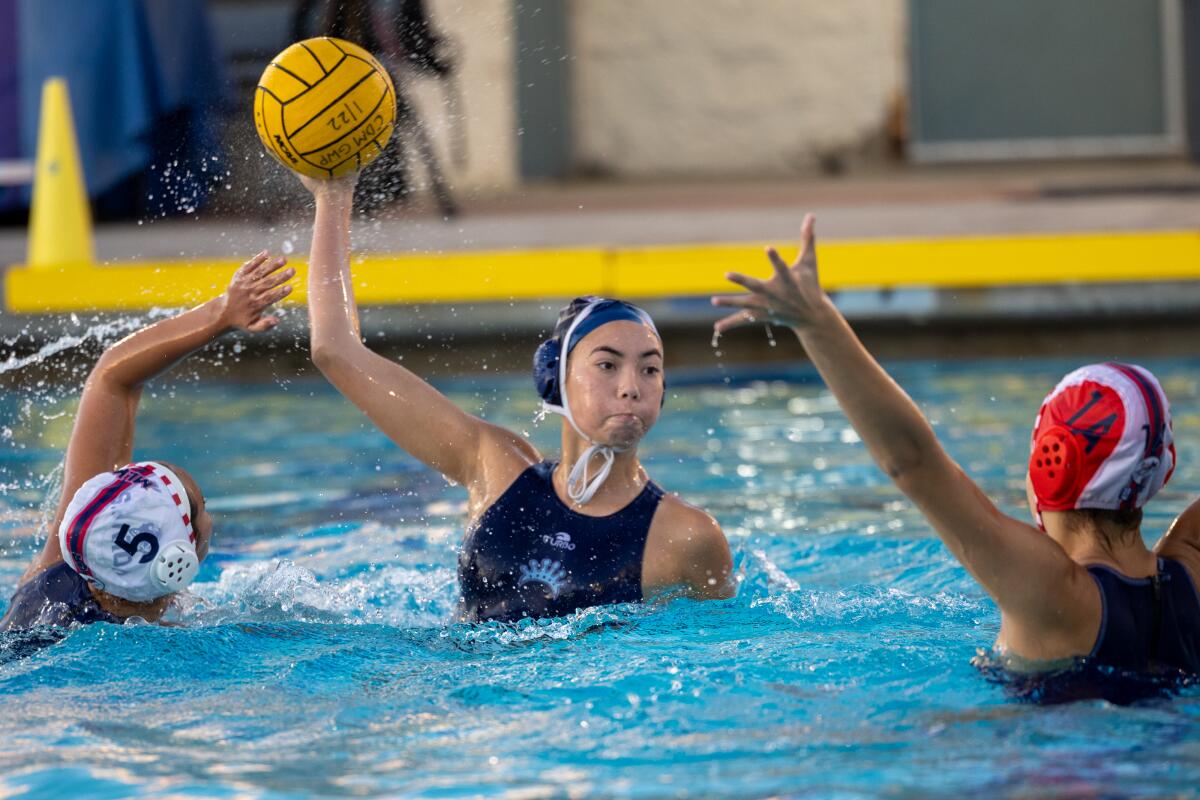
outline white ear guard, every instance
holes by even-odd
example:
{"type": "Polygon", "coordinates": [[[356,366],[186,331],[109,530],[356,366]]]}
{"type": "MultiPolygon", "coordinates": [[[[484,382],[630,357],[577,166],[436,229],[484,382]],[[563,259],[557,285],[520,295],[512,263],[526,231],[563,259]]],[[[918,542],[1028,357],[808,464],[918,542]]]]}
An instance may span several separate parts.
{"type": "Polygon", "coordinates": [[[162,548],[157,557],[152,569],[152,578],[167,592],[180,591],[189,585],[195,578],[199,570],[199,561],[194,547],[179,541],[174,541],[162,548]]]}

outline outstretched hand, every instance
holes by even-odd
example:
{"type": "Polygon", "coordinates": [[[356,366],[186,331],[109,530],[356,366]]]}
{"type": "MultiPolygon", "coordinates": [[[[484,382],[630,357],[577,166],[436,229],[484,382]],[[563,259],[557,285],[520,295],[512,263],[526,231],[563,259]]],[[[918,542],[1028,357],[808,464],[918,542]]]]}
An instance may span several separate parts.
{"type": "Polygon", "coordinates": [[[268,330],[278,324],[278,316],[265,313],[269,307],[291,293],[293,287],[287,283],[296,273],[292,268],[283,269],[287,260],[282,257],[271,257],[265,249],[242,265],[234,275],[227,289],[220,299],[223,304],[220,318],[228,326],[255,333],[268,330]]]}
{"type": "Polygon", "coordinates": [[[714,296],[711,301],[714,306],[736,307],[742,309],[719,320],[714,325],[714,331],[719,334],[738,327],[763,322],[769,322],[797,328],[809,327],[824,319],[833,307],[818,280],[813,214],[806,214],[802,225],[800,252],[795,262],[789,266],[773,247],[767,249],[767,255],[774,268],[774,276],[765,281],[738,273],[727,273],[725,277],[730,281],[747,289],[749,294],[714,296]]]}

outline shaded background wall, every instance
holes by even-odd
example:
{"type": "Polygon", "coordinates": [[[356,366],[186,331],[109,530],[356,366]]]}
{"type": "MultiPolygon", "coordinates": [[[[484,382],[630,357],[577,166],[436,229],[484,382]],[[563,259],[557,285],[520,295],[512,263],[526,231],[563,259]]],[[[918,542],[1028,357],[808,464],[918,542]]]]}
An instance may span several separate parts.
{"type": "Polygon", "coordinates": [[[825,160],[864,153],[882,157],[889,110],[905,83],[905,0],[755,0],[708,0],[700,4],[686,0],[607,0],[603,2],[576,0],[570,4],[575,77],[571,92],[576,168],[626,177],[769,174],[811,168],[825,160]]]}
{"type": "MultiPolygon", "coordinates": [[[[1197,53],[1195,0],[1101,0],[1106,13],[1087,0],[1047,4],[1030,0],[580,0],[425,0],[432,28],[445,37],[457,69],[449,82],[416,72],[394,76],[413,101],[451,190],[461,196],[508,192],[531,180],[591,178],[639,180],[779,176],[946,159],[1179,156],[1187,154],[1187,117],[1200,118],[1200,77],[1184,69],[1185,55],[1197,53]]],[[[36,138],[37,89],[45,76],[66,72],[72,83],[90,193],[119,216],[179,211],[197,204],[163,202],[189,194],[163,184],[162,171],[181,150],[192,165],[217,157],[224,177],[242,193],[229,212],[265,207],[297,188],[272,173],[256,140],[249,109],[254,82],[269,58],[290,43],[295,0],[0,0],[0,18],[14,43],[0,61],[0,159],[31,159],[36,138]]],[[[28,200],[27,188],[0,187],[0,201],[17,210],[28,200]]],[[[418,192],[429,182],[418,159],[410,177],[418,192]]],[[[399,0],[370,0],[385,15],[399,7],[399,0]]]]}
{"type": "Polygon", "coordinates": [[[463,190],[502,189],[515,185],[518,179],[516,94],[513,3],[509,0],[427,0],[430,17],[438,28],[446,33],[459,60],[459,84],[461,88],[461,103],[456,107],[446,102],[446,95],[433,80],[412,80],[410,87],[437,146],[439,155],[454,183],[463,190]],[[456,135],[461,135],[466,146],[465,158],[460,164],[454,160],[451,145],[456,135]]]}

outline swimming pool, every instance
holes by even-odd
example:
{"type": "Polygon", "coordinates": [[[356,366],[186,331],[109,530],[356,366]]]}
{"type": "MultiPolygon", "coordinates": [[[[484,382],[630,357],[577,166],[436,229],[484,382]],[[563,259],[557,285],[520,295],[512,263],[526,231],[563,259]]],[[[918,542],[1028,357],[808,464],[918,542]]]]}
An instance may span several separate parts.
{"type": "MultiPolygon", "coordinates": [[[[169,381],[144,400],[138,454],[170,454],[200,477],[216,522],[216,538],[180,628],[94,625],[21,659],[13,639],[0,644],[0,796],[357,796],[361,795],[549,797],[1055,795],[1191,795],[1200,783],[1200,691],[1126,708],[1093,701],[1048,708],[1016,702],[969,663],[998,631],[996,609],[870,461],[823,386],[800,368],[762,380],[673,372],[665,416],[643,445],[644,462],[657,481],[714,512],[730,537],[743,586],[731,601],[591,609],[568,618],[509,626],[453,624],[456,545],[461,533],[463,494],[403,455],[318,378],[249,384],[169,381]]],[[[965,364],[904,363],[892,371],[929,413],[953,455],[1007,511],[1024,515],[1023,467],[1033,415],[1042,396],[1074,362],[1024,359],[965,364]]],[[[0,403],[0,586],[6,599],[34,547],[29,526],[69,432],[72,403],[8,394],[0,403]]],[[[1145,530],[1154,538],[1200,489],[1200,361],[1148,361],[1173,401],[1181,467],[1148,511],[1145,530]]],[[[523,375],[441,383],[457,402],[531,435],[548,452],[557,441],[557,422],[533,426],[534,395],[523,375]]]]}

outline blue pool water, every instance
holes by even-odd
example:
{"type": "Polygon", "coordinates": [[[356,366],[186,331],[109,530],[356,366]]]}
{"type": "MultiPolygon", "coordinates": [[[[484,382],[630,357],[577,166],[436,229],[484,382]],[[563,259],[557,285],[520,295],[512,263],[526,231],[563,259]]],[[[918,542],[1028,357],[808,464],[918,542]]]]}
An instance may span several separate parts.
{"type": "MultiPolygon", "coordinates": [[[[730,601],[592,609],[567,618],[511,626],[454,624],[456,546],[460,536],[464,495],[399,452],[318,379],[236,384],[172,378],[144,400],[137,453],[180,461],[200,477],[217,522],[215,549],[180,616],[186,628],[91,626],[20,659],[21,641],[0,642],[0,796],[347,796],[674,797],[819,796],[824,797],[1193,795],[1200,784],[1200,692],[1127,707],[1092,701],[1046,708],[1016,701],[969,662],[998,632],[997,610],[877,470],[823,387],[803,369],[766,381],[676,374],[663,419],[643,445],[644,462],[657,481],[713,512],[729,535],[741,577],[740,594],[730,601]]],[[[893,371],[930,415],[951,452],[1005,510],[1023,516],[1023,464],[1036,403],[1073,361],[1014,360],[966,364],[902,363],[893,371]]],[[[37,511],[54,480],[74,409],[68,393],[41,388],[0,399],[0,605],[35,549],[37,511]]],[[[1150,361],[1173,400],[1181,466],[1146,518],[1151,539],[1200,491],[1200,362],[1150,361]]],[[[534,402],[525,377],[443,383],[458,403],[530,435],[547,452],[557,440],[557,422],[533,425],[534,402]]]]}

